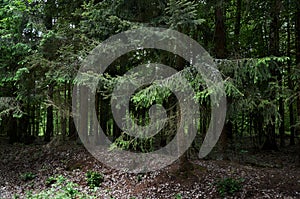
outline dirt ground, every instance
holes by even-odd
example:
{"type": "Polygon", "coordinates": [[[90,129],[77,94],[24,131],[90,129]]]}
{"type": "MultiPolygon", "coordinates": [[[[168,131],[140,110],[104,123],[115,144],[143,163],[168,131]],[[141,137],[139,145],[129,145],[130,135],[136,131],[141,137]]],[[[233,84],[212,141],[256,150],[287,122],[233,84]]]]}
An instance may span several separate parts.
{"type": "Polygon", "coordinates": [[[241,153],[234,153],[230,154],[230,160],[223,160],[211,159],[205,160],[191,159],[192,164],[187,171],[180,171],[177,161],[162,170],[143,174],[129,174],[114,170],[107,167],[92,157],[82,145],[78,145],[71,142],[51,150],[42,145],[29,145],[17,144],[11,145],[1,142],[0,149],[0,198],[13,198],[15,194],[24,199],[29,190],[33,193],[37,193],[48,188],[45,183],[46,179],[51,176],[62,175],[74,183],[78,183],[80,192],[91,193],[97,196],[97,198],[108,198],[112,197],[121,199],[126,198],[175,198],[181,195],[181,198],[221,198],[216,186],[217,181],[224,178],[243,179],[241,190],[233,195],[227,195],[225,198],[300,198],[300,168],[297,161],[298,156],[296,146],[292,147],[287,147],[278,151],[244,151],[241,153]],[[92,192],[88,187],[85,178],[85,173],[90,170],[101,172],[104,176],[104,181],[96,192],[92,192]],[[19,177],[26,172],[34,173],[37,176],[33,180],[25,182],[19,177]]]}

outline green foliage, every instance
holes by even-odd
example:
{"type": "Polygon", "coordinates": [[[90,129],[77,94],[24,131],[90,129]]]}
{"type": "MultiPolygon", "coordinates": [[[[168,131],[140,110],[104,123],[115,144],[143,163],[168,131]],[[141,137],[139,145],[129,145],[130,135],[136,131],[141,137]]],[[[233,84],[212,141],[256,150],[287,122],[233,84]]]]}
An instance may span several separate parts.
{"type": "Polygon", "coordinates": [[[202,19],[197,19],[197,14],[198,10],[197,9],[197,5],[195,2],[187,0],[170,0],[168,3],[166,10],[167,15],[170,17],[166,19],[168,25],[172,28],[179,29],[182,31],[186,29],[190,29],[190,28],[203,23],[206,20],[202,19]]]}
{"type": "Polygon", "coordinates": [[[90,196],[84,193],[81,193],[78,188],[78,184],[71,182],[67,181],[62,175],[55,177],[50,177],[49,179],[49,183],[52,179],[57,181],[53,184],[51,184],[51,188],[42,191],[36,194],[32,194],[32,192],[28,192],[26,198],[29,199],[51,198],[56,199],[66,199],[83,198],[90,199],[95,198],[94,196],[90,196]]]}
{"type": "Polygon", "coordinates": [[[27,172],[20,175],[21,180],[25,181],[25,182],[33,180],[35,177],[36,179],[36,174],[35,174],[31,172],[27,172]]]}
{"type": "Polygon", "coordinates": [[[237,180],[232,178],[223,178],[225,179],[220,179],[215,183],[218,193],[223,197],[225,197],[227,195],[233,195],[237,192],[238,192],[242,189],[242,185],[241,183],[245,180],[241,179],[237,180]]]}
{"type": "Polygon", "coordinates": [[[177,193],[174,198],[177,199],[182,199],[182,195],[179,193],[177,193]]]}
{"type": "Polygon", "coordinates": [[[153,138],[143,139],[138,139],[134,137],[132,137],[126,134],[126,132],[123,132],[119,137],[114,140],[114,142],[110,145],[109,150],[115,150],[119,149],[126,150],[130,150],[139,151],[144,153],[151,152],[154,150],[153,145],[153,138]]]}
{"type": "Polygon", "coordinates": [[[147,108],[151,107],[154,103],[160,104],[171,95],[171,91],[162,85],[154,82],[155,83],[151,86],[141,90],[134,95],[131,99],[132,101],[135,105],[136,109],[139,108],[147,108]]]}
{"type": "Polygon", "coordinates": [[[114,150],[119,148],[125,150],[129,150],[130,146],[131,146],[132,142],[135,142],[135,139],[131,140],[126,139],[126,136],[123,132],[122,135],[117,138],[111,145],[109,149],[110,150],[114,150]]]}
{"type": "Polygon", "coordinates": [[[93,189],[94,188],[96,187],[100,187],[101,183],[105,180],[104,179],[103,175],[97,172],[93,171],[88,171],[86,175],[86,178],[88,186],[93,189]]]}
{"type": "Polygon", "coordinates": [[[144,177],[140,174],[138,175],[137,175],[136,179],[137,177],[137,182],[141,182],[143,178],[144,177]]]}
{"type": "Polygon", "coordinates": [[[51,176],[47,178],[45,182],[45,185],[48,186],[49,186],[57,182],[58,178],[57,180],[57,177],[55,177],[51,176]]]}
{"type": "MultiPolygon", "coordinates": [[[[228,98],[228,110],[227,119],[232,121],[234,127],[233,137],[237,133],[242,133],[248,129],[256,135],[265,133],[267,124],[275,124],[279,126],[286,116],[279,113],[279,101],[286,98],[285,106],[295,102],[298,96],[300,75],[297,64],[295,46],[290,44],[296,42],[297,37],[292,36],[288,42],[288,33],[295,36],[293,27],[292,16],[297,8],[292,2],[283,2],[279,19],[281,26],[278,47],[280,57],[275,57],[270,54],[272,22],[273,5],[272,1],[244,1],[239,11],[233,1],[219,1],[159,0],[125,0],[87,1],[81,0],[71,3],[67,1],[2,0],[0,6],[0,97],[10,96],[16,100],[12,103],[0,102],[0,121],[2,117],[9,121],[11,116],[18,118],[16,123],[26,129],[38,129],[45,130],[48,106],[54,107],[54,116],[53,121],[58,129],[64,126],[65,119],[69,120],[71,104],[71,91],[74,84],[89,86],[95,79],[99,79],[98,90],[102,97],[109,99],[116,83],[124,84],[127,80],[138,86],[139,78],[132,76],[122,76],[125,72],[139,64],[154,63],[162,63],[177,68],[176,64],[182,64],[183,70],[177,74],[183,74],[195,91],[196,96],[189,96],[199,103],[201,111],[209,113],[212,93],[218,93],[218,86],[208,87],[200,74],[195,74],[186,63],[177,63],[176,56],[163,52],[151,49],[142,49],[128,53],[117,60],[105,71],[111,74],[100,75],[88,70],[78,79],[74,79],[83,60],[93,48],[111,36],[126,30],[137,28],[143,26],[150,26],[170,28],[178,30],[190,36],[199,42],[209,53],[213,55],[217,39],[215,8],[222,7],[225,19],[227,55],[229,60],[217,60],[217,66],[221,73],[224,80],[226,94],[228,98]],[[236,14],[241,12],[241,19],[239,25],[236,14]],[[257,118],[263,124],[255,124],[257,118]]],[[[168,104],[167,110],[176,103],[172,96],[172,92],[166,88],[171,84],[179,91],[184,93],[187,87],[179,83],[178,78],[174,74],[172,77],[138,88],[131,98],[132,112],[142,113],[154,104],[168,104]]],[[[111,148],[136,149],[145,152],[152,151],[151,140],[140,140],[120,135],[113,144],[111,148]]],[[[175,131],[170,128],[164,128],[160,134],[164,140],[175,131]]],[[[137,123],[145,125],[150,123],[147,113],[142,119],[136,118],[137,123]]],[[[206,128],[208,120],[201,118],[201,129],[206,128]]],[[[111,114],[107,114],[108,122],[112,121],[111,114]]],[[[125,98],[120,98],[120,104],[125,104],[125,98]]],[[[103,100],[99,106],[107,106],[103,100]]],[[[169,121],[175,123],[174,115],[169,121]]],[[[43,132],[22,132],[22,134],[43,132]]],[[[88,124],[93,124],[88,116],[88,124]]]]}
{"type": "Polygon", "coordinates": [[[29,73],[31,72],[27,69],[29,68],[23,67],[25,68],[19,68],[16,73],[14,79],[16,81],[20,80],[22,77],[24,73],[30,74],[29,73]]]}
{"type": "Polygon", "coordinates": [[[109,37],[109,36],[113,35],[122,31],[128,30],[131,25],[129,21],[121,19],[122,18],[118,17],[116,11],[119,5],[120,1],[107,0],[109,1],[102,1],[96,4],[92,0],[88,3],[84,3],[83,10],[80,14],[82,18],[81,24],[81,30],[85,34],[90,38],[94,38],[94,39],[102,41],[109,37]]]}

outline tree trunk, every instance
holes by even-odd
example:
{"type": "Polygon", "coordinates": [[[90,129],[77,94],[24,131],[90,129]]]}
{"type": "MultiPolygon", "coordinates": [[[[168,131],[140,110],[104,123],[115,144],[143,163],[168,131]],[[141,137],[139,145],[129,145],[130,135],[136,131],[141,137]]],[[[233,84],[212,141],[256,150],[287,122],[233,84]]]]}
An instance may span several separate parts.
{"type": "Polygon", "coordinates": [[[50,30],[53,28],[53,21],[52,23],[53,17],[55,6],[55,0],[48,0],[46,1],[45,10],[45,20],[44,22],[47,29],[50,30]]]}
{"type": "MultiPolygon", "coordinates": [[[[272,5],[273,5],[271,9],[271,14],[272,20],[270,26],[270,35],[269,50],[271,55],[275,56],[279,56],[279,35],[280,23],[279,18],[281,6],[281,0],[275,0],[272,5]]],[[[268,150],[278,150],[277,144],[276,141],[275,114],[272,118],[273,123],[271,123],[267,124],[267,135],[266,140],[264,144],[263,149],[268,150]]],[[[276,77],[281,78],[280,70],[281,69],[277,68],[279,64],[274,63],[270,70],[273,78],[271,79],[272,83],[277,81],[276,77]]],[[[275,100],[275,91],[272,91],[270,100],[275,100]]],[[[284,113],[281,117],[282,118],[284,117],[284,113]]]]}
{"type": "MultiPolygon", "coordinates": [[[[295,145],[295,129],[294,124],[295,126],[294,111],[294,102],[290,102],[289,105],[289,113],[290,131],[290,146],[295,145]]],[[[287,32],[287,53],[287,57],[291,57],[291,30],[290,13],[288,17],[287,32]]],[[[288,76],[288,86],[290,90],[294,90],[294,85],[291,77],[292,73],[291,74],[292,69],[291,66],[292,68],[291,60],[288,60],[288,70],[287,68],[288,76]]],[[[288,5],[288,10],[290,10],[290,2],[288,5]]]]}
{"type": "Polygon", "coordinates": [[[109,102],[106,98],[105,100],[104,97],[100,95],[99,103],[100,109],[100,127],[101,127],[103,131],[107,136],[111,134],[110,133],[107,127],[108,122],[109,118],[109,111],[108,113],[109,102]]]}
{"type": "Polygon", "coordinates": [[[276,142],[275,125],[271,124],[268,124],[267,127],[266,131],[267,131],[266,139],[263,145],[262,150],[273,150],[277,151],[278,149],[277,143],[276,142]]]}
{"type": "MultiPolygon", "coordinates": [[[[51,136],[53,133],[54,124],[53,123],[53,107],[52,105],[48,107],[47,106],[46,116],[46,130],[44,138],[45,143],[46,142],[50,142],[51,136]]],[[[52,21],[53,19],[53,13],[52,11],[55,4],[55,0],[48,0],[47,2],[46,0],[45,11],[45,17],[44,22],[47,29],[47,30],[51,30],[53,27],[52,21]]],[[[48,91],[48,95],[51,100],[53,99],[53,90],[54,85],[51,83],[49,85],[48,91]]]]}
{"type": "Polygon", "coordinates": [[[18,128],[19,130],[18,125],[17,118],[14,118],[12,114],[10,114],[10,115],[2,120],[2,121],[6,123],[6,125],[4,125],[4,130],[5,128],[4,132],[7,132],[7,134],[9,137],[9,143],[12,144],[16,142],[19,142],[20,140],[18,133],[18,128]]]}
{"type": "MultiPolygon", "coordinates": [[[[284,102],[282,97],[280,97],[279,102],[279,113],[281,117],[281,122],[279,128],[280,142],[280,146],[283,147],[285,146],[285,125],[284,127],[285,121],[285,115],[284,102]]],[[[280,85],[280,88],[282,88],[282,85],[280,85]]]]}
{"type": "MultiPolygon", "coordinates": [[[[215,39],[214,37],[215,43],[215,48],[216,58],[219,59],[224,59],[227,57],[226,40],[225,15],[226,17],[225,11],[225,7],[221,2],[216,6],[215,11],[215,39]]],[[[220,138],[218,142],[218,147],[219,151],[218,152],[223,156],[225,156],[225,152],[227,147],[227,140],[228,132],[232,130],[233,129],[229,129],[228,122],[225,124],[220,136],[220,138]]],[[[227,97],[227,103],[230,104],[232,100],[227,97]]]]}
{"type": "Polygon", "coordinates": [[[36,114],[35,123],[35,128],[34,133],[35,131],[35,136],[39,136],[40,129],[41,115],[40,105],[37,105],[36,108],[35,112],[36,110],[35,116],[36,114]]]}
{"type": "MultiPolygon", "coordinates": [[[[69,122],[68,126],[69,132],[68,137],[73,140],[76,140],[76,136],[77,134],[75,125],[74,120],[74,118],[72,114],[72,85],[71,80],[69,83],[68,93],[69,107],[69,122]]],[[[74,100],[76,100],[76,96],[74,96],[74,100]]]]}
{"type": "Polygon", "coordinates": [[[64,85],[64,89],[63,93],[64,91],[63,98],[63,107],[62,107],[60,112],[61,128],[61,132],[63,140],[65,140],[67,127],[67,113],[66,115],[67,109],[67,93],[66,95],[67,89],[67,85],[65,81],[64,85]]]}
{"type": "MultiPolygon", "coordinates": [[[[46,130],[44,140],[45,142],[49,142],[51,138],[51,136],[53,133],[53,127],[54,129],[53,120],[53,107],[51,104],[48,108],[47,106],[47,111],[46,130]]],[[[53,99],[53,95],[54,87],[53,89],[54,85],[52,84],[49,85],[48,95],[50,99],[53,99]]]]}
{"type": "MultiPolygon", "coordinates": [[[[296,61],[297,69],[299,69],[300,67],[300,7],[298,2],[297,7],[297,12],[295,14],[295,34],[296,42],[295,40],[296,46],[296,61]]],[[[298,121],[300,121],[300,95],[297,100],[297,111],[298,121]]],[[[300,129],[298,126],[297,131],[298,136],[300,133],[300,129]]],[[[299,90],[298,91],[299,93],[299,90]]]]}
{"type": "MultiPolygon", "coordinates": [[[[278,102],[279,104],[279,112],[281,119],[280,125],[279,128],[280,142],[280,146],[283,147],[285,146],[285,113],[284,100],[281,94],[281,95],[278,102]]],[[[276,11],[276,16],[274,16],[274,28],[276,28],[276,31],[274,32],[275,36],[275,41],[276,45],[273,47],[276,47],[276,49],[274,49],[274,53],[276,56],[280,56],[279,48],[280,42],[279,35],[280,23],[279,18],[281,3],[282,2],[278,0],[276,7],[277,13],[276,11]]],[[[278,69],[278,76],[280,93],[283,93],[284,87],[285,87],[285,83],[283,75],[284,68],[281,65],[283,64],[279,64],[277,65],[281,68],[278,69]]]]}
{"type": "Polygon", "coordinates": [[[79,107],[80,111],[79,120],[79,126],[80,132],[79,130],[80,136],[80,138],[84,140],[82,141],[88,141],[88,107],[89,109],[88,102],[88,88],[85,86],[81,86],[80,89],[80,102],[79,107]]]}
{"type": "Polygon", "coordinates": [[[226,48],[226,37],[225,18],[225,10],[223,5],[218,4],[215,9],[215,35],[214,39],[215,43],[215,48],[216,58],[221,59],[227,58],[226,57],[226,53],[227,55],[226,48]]]}
{"type": "Polygon", "coordinates": [[[98,119],[99,111],[99,104],[100,106],[99,97],[99,93],[96,93],[95,96],[95,110],[90,110],[92,111],[96,111],[97,119],[97,121],[94,121],[93,124],[93,128],[95,135],[95,140],[93,140],[93,144],[95,145],[99,145],[101,143],[101,139],[103,139],[105,138],[101,135],[103,134],[99,134],[98,123],[99,118],[98,120],[97,117],[98,119]]]}
{"type": "Polygon", "coordinates": [[[236,14],[235,19],[236,17],[235,24],[234,34],[235,38],[234,43],[234,47],[237,52],[239,51],[239,40],[240,36],[241,22],[241,10],[242,6],[241,4],[241,0],[237,0],[236,5],[236,14]]]}

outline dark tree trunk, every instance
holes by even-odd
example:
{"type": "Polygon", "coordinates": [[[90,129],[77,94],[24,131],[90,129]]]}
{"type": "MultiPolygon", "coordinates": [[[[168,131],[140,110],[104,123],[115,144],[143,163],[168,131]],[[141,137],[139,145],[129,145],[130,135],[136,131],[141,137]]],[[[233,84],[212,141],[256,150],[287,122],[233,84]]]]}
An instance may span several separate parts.
{"type": "Polygon", "coordinates": [[[51,30],[53,28],[53,24],[52,19],[53,21],[53,15],[56,8],[55,4],[55,0],[48,0],[46,1],[45,10],[45,16],[44,20],[46,28],[49,30],[51,30]]]}
{"type": "Polygon", "coordinates": [[[295,25],[296,23],[295,27],[296,33],[296,63],[298,67],[300,67],[299,63],[300,65],[300,8],[299,8],[300,6],[298,5],[298,9],[295,15],[295,21],[296,19],[295,25]]]}
{"type": "MultiPolygon", "coordinates": [[[[280,142],[280,146],[283,147],[285,146],[285,125],[284,127],[285,121],[285,116],[284,112],[285,112],[284,106],[284,102],[282,97],[280,97],[279,102],[279,113],[281,117],[281,122],[279,128],[280,142]]],[[[281,87],[283,86],[281,85],[280,85],[281,87]]]]}
{"type": "Polygon", "coordinates": [[[120,137],[121,135],[121,130],[116,123],[117,122],[113,122],[113,137],[116,138],[120,137]]]}
{"type": "MultiPolygon", "coordinates": [[[[300,67],[300,6],[298,1],[297,6],[297,12],[295,14],[295,28],[296,48],[296,61],[297,69],[299,69],[300,67]]],[[[297,100],[297,110],[298,122],[300,119],[300,95],[297,100]]],[[[297,128],[297,133],[299,136],[300,132],[300,128],[297,128]]],[[[299,93],[299,90],[298,91],[299,93]]]]}
{"type": "Polygon", "coordinates": [[[105,134],[108,135],[110,135],[110,133],[107,127],[107,126],[109,119],[109,111],[108,109],[109,105],[109,101],[102,96],[101,95],[99,100],[100,112],[100,126],[105,134]]]}
{"type": "Polygon", "coordinates": [[[278,149],[277,143],[276,142],[275,125],[271,124],[268,124],[267,127],[267,132],[266,139],[263,145],[262,150],[273,150],[277,151],[278,149]]]}
{"type": "Polygon", "coordinates": [[[259,113],[254,116],[256,116],[254,120],[254,128],[256,131],[257,136],[258,134],[258,144],[260,147],[263,143],[263,118],[261,114],[259,113]]]}
{"type": "MultiPolygon", "coordinates": [[[[294,111],[294,102],[290,102],[289,105],[289,113],[290,131],[290,145],[295,145],[295,129],[294,124],[295,126],[294,111]]],[[[287,21],[288,19],[287,30],[287,51],[287,57],[291,57],[291,27],[290,16],[289,14],[287,21]]],[[[292,68],[291,60],[288,60],[288,71],[287,69],[288,75],[288,86],[290,90],[294,90],[294,85],[291,76],[292,73],[290,72],[292,71],[291,66],[292,68]]],[[[288,10],[290,10],[290,2],[288,5],[288,10]]]]}
{"type": "MultiPolygon", "coordinates": [[[[279,128],[280,142],[280,146],[283,147],[285,146],[285,111],[284,100],[281,94],[279,101],[278,100],[279,106],[279,113],[281,117],[281,122],[279,128]]],[[[275,56],[280,56],[279,47],[280,43],[279,34],[280,25],[279,17],[280,11],[281,1],[278,0],[276,8],[278,11],[278,13],[276,17],[276,21],[273,22],[278,24],[274,24],[274,25],[276,28],[277,29],[275,35],[276,33],[275,40],[276,38],[275,43],[277,43],[274,47],[278,48],[273,50],[275,51],[274,53],[276,52],[275,56]]],[[[285,86],[285,83],[283,75],[284,68],[280,65],[282,64],[278,64],[279,68],[278,77],[279,75],[279,85],[280,91],[282,94],[285,86]]]]}
{"type": "MultiPolygon", "coordinates": [[[[275,56],[279,56],[279,35],[280,23],[279,18],[281,6],[281,0],[275,0],[272,5],[273,5],[271,9],[271,14],[272,20],[270,26],[270,37],[269,48],[270,54],[275,56]]],[[[263,149],[268,150],[278,150],[277,144],[276,141],[275,114],[272,118],[273,123],[269,123],[267,126],[267,131],[266,140],[264,144],[263,149]]],[[[277,68],[280,64],[273,63],[271,67],[271,73],[273,78],[271,79],[272,83],[277,81],[276,77],[277,77],[281,80],[281,75],[280,73],[281,69],[277,68]]],[[[271,93],[271,99],[269,100],[275,100],[275,94],[273,90],[271,93]]],[[[283,118],[284,114],[280,116],[283,118]]]]}
{"type": "Polygon", "coordinates": [[[80,89],[80,102],[79,107],[80,111],[79,120],[79,127],[80,131],[77,133],[80,133],[81,136],[80,136],[83,141],[88,141],[88,107],[89,109],[88,102],[88,88],[85,86],[81,86],[80,89]]]}
{"type": "MultiPolygon", "coordinates": [[[[226,40],[226,29],[225,25],[226,15],[225,6],[223,5],[223,1],[221,1],[216,5],[215,12],[215,38],[214,36],[215,44],[215,48],[216,58],[219,59],[224,59],[227,57],[226,40]]],[[[227,147],[228,134],[231,130],[232,131],[228,122],[225,124],[220,136],[218,143],[218,146],[219,152],[223,155],[221,156],[225,156],[225,152],[227,147]]],[[[227,103],[230,104],[232,100],[228,97],[227,98],[227,103]]]]}
{"type": "Polygon", "coordinates": [[[61,129],[61,133],[63,140],[65,140],[67,129],[67,113],[66,115],[67,109],[66,111],[67,107],[67,84],[65,81],[64,85],[63,98],[63,107],[61,108],[62,110],[60,111],[60,115],[61,129]]]}
{"type": "MultiPolygon", "coordinates": [[[[69,106],[69,121],[68,126],[69,132],[68,137],[73,140],[76,140],[76,136],[77,134],[75,125],[74,120],[74,118],[72,114],[72,92],[73,94],[72,89],[72,84],[73,83],[69,82],[68,94],[69,106]]],[[[75,101],[77,96],[73,96],[74,98],[75,101]]]]}
{"type": "MultiPolygon", "coordinates": [[[[47,108],[46,115],[47,113],[46,119],[46,130],[44,138],[45,143],[46,142],[50,142],[51,136],[53,133],[54,124],[53,123],[53,107],[52,105],[48,107],[47,108]]],[[[49,0],[46,2],[45,9],[45,15],[44,22],[47,29],[50,30],[53,28],[53,21],[52,23],[53,17],[53,9],[55,5],[55,0],[49,0]]],[[[52,83],[50,83],[49,86],[48,91],[48,95],[51,100],[53,99],[53,91],[54,87],[52,83]]]]}
{"type": "Polygon", "coordinates": [[[241,22],[241,11],[242,7],[241,0],[237,0],[236,5],[236,14],[235,19],[236,17],[235,24],[234,35],[235,37],[234,46],[237,52],[239,51],[239,40],[240,36],[241,22]]]}
{"type": "Polygon", "coordinates": [[[18,128],[19,130],[18,125],[17,118],[14,118],[11,114],[9,117],[4,119],[3,121],[4,121],[6,125],[5,126],[6,131],[9,137],[9,143],[12,144],[16,142],[19,142],[20,140],[20,138],[18,134],[18,128]]]}
{"type": "Polygon", "coordinates": [[[41,114],[41,111],[39,105],[37,105],[36,108],[35,112],[36,117],[34,123],[35,121],[35,128],[34,132],[35,132],[34,136],[38,136],[40,131],[41,114]]]}
{"type": "Polygon", "coordinates": [[[227,55],[226,48],[226,37],[225,18],[225,10],[224,6],[220,5],[217,5],[215,9],[215,35],[214,39],[215,43],[215,48],[216,58],[221,59],[227,58],[226,57],[226,53],[227,55]]]}
{"type": "Polygon", "coordinates": [[[93,124],[93,128],[95,135],[95,141],[94,139],[93,144],[98,145],[103,141],[104,137],[101,135],[103,134],[99,134],[98,123],[99,119],[98,119],[99,117],[98,118],[99,112],[99,104],[100,106],[99,97],[99,93],[96,93],[95,96],[95,110],[90,110],[92,111],[96,111],[97,118],[94,118],[98,120],[97,121],[94,121],[93,124]]]}
{"type": "MultiPolygon", "coordinates": [[[[54,117],[53,119],[53,107],[51,104],[47,109],[47,115],[46,126],[46,130],[44,140],[45,142],[49,142],[51,138],[51,137],[53,134],[53,127],[54,129],[53,121],[54,117]]],[[[53,84],[50,84],[49,87],[48,94],[50,99],[53,99],[53,94],[54,90],[53,86],[54,88],[53,84]]]]}

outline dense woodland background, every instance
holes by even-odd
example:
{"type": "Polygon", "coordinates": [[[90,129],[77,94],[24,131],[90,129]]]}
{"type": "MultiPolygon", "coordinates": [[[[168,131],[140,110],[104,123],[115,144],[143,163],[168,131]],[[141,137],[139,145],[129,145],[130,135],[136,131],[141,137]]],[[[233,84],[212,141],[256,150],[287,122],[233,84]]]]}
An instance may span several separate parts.
{"type": "MultiPolygon", "coordinates": [[[[234,198],[299,198],[300,182],[300,51],[300,0],[136,0],[0,0],[0,188],[0,198],[172,198],[218,198],[230,195],[234,198]],[[154,104],[162,104],[167,111],[168,121],[159,133],[149,139],[138,139],[126,134],[126,129],[120,129],[113,118],[111,105],[112,91],[117,82],[136,81],[135,76],[123,76],[129,70],[146,63],[161,63],[172,67],[184,75],[195,91],[194,99],[200,106],[198,120],[191,116],[191,121],[198,126],[196,138],[187,152],[175,163],[161,170],[144,174],[122,173],[107,167],[93,158],[81,144],[88,141],[97,145],[102,138],[96,122],[91,115],[91,99],[95,97],[96,111],[101,128],[112,142],[111,150],[118,148],[139,152],[151,152],[167,145],[175,137],[182,112],[178,99],[170,90],[158,86],[155,82],[137,89],[130,101],[130,114],[138,125],[150,124],[148,110],[154,104]],[[162,50],[141,49],[125,54],[113,62],[103,74],[96,74],[90,71],[84,73],[81,79],[75,78],[79,69],[91,50],[112,35],[140,27],[159,27],[173,29],[185,34],[197,41],[213,58],[223,78],[227,97],[227,112],[226,121],[218,143],[207,158],[199,160],[197,155],[207,131],[210,119],[211,107],[210,95],[218,90],[206,86],[205,81],[182,57],[162,50]],[[92,78],[98,78],[99,82],[95,96],[89,94],[92,78]],[[72,106],[79,108],[80,118],[74,117],[72,106]],[[75,124],[80,128],[80,140],[75,124]],[[78,84],[83,89],[72,89],[78,84]],[[74,90],[75,102],[71,104],[74,90]]],[[[168,77],[176,83],[176,75],[168,77]]],[[[126,156],[123,161],[131,161],[126,156]]],[[[189,133],[189,127],[184,128],[189,133]]]]}
{"type": "MultiPolygon", "coordinates": [[[[0,54],[0,134],[8,137],[10,143],[21,142],[29,144],[38,138],[48,142],[55,137],[65,140],[74,140],[79,139],[73,122],[78,122],[82,132],[86,132],[86,139],[94,132],[99,131],[89,114],[88,99],[84,90],[76,94],[87,102],[80,107],[82,116],[80,121],[74,121],[71,109],[72,89],[75,83],[88,88],[88,80],[79,82],[74,79],[82,61],[93,48],[106,39],[117,33],[143,26],[161,27],[174,29],[186,34],[197,41],[214,57],[225,83],[228,107],[226,123],[222,133],[218,148],[221,153],[229,149],[240,150],[245,140],[250,141],[252,147],[259,149],[277,150],[281,147],[298,144],[300,132],[300,99],[299,92],[300,72],[300,3],[296,0],[262,0],[230,0],[194,1],[182,0],[113,0],[97,1],[79,0],[75,1],[67,0],[16,0],[12,1],[2,0],[0,4],[0,54]]],[[[203,140],[210,118],[210,90],[206,88],[200,76],[189,70],[189,65],[180,56],[157,50],[144,49],[128,53],[114,62],[103,75],[99,75],[99,83],[96,96],[96,106],[101,127],[114,143],[112,147],[117,147],[144,152],[152,151],[165,145],[173,138],[176,131],[179,112],[178,101],[170,91],[161,91],[154,85],[142,88],[132,97],[131,104],[133,108],[131,113],[139,124],[147,124],[148,120],[147,110],[153,103],[162,103],[168,110],[169,122],[159,134],[150,139],[135,139],[127,135],[115,124],[110,108],[110,95],[117,80],[122,81],[122,74],[137,65],[150,62],[163,63],[172,67],[179,71],[185,71],[196,92],[195,98],[200,103],[201,111],[198,133],[197,140],[203,140]]],[[[201,142],[194,142],[192,148],[199,149],[201,142]]]]}

